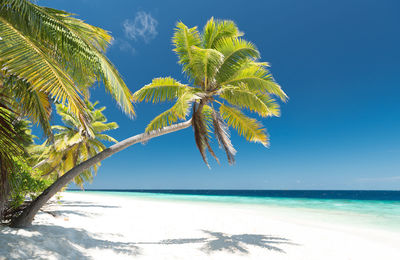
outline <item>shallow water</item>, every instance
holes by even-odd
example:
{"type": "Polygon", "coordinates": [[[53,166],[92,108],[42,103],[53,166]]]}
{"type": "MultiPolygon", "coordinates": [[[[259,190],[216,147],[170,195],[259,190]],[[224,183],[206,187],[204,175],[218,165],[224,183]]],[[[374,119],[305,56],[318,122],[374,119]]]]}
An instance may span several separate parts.
{"type": "MultiPolygon", "coordinates": [[[[139,198],[155,200],[181,201],[186,202],[217,203],[228,205],[239,205],[242,207],[256,207],[261,210],[267,210],[273,207],[288,216],[300,216],[309,220],[316,218],[321,221],[338,223],[337,222],[353,225],[360,227],[378,228],[396,232],[400,232],[400,200],[375,200],[371,199],[369,194],[369,199],[331,199],[303,198],[255,196],[254,194],[247,196],[226,195],[184,194],[180,191],[176,194],[171,193],[174,191],[168,191],[168,193],[135,192],[127,191],[84,191],[88,194],[109,195],[127,198],[139,198]]],[[[80,191],[67,191],[70,192],[82,192],[80,191]]]]}

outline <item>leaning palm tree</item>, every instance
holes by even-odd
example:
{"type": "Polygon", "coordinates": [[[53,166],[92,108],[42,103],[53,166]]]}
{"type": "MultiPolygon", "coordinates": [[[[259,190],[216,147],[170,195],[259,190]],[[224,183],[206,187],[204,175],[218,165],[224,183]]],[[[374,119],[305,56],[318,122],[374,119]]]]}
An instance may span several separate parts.
{"type": "MultiPolygon", "coordinates": [[[[53,144],[48,140],[42,145],[45,148],[38,159],[40,160],[36,166],[42,173],[42,177],[56,179],[80,163],[89,159],[107,148],[102,142],[105,141],[117,144],[117,140],[103,132],[119,128],[116,122],[108,122],[103,113],[106,107],[95,108],[98,102],[92,104],[86,100],[86,104],[90,118],[89,122],[93,132],[93,137],[89,137],[84,134],[84,129],[79,120],[68,108],[60,104],[56,106],[58,115],[60,116],[64,125],[58,125],[51,127],[57,132],[54,136],[54,140],[53,144]]],[[[101,163],[97,163],[74,178],[74,182],[82,188],[85,181],[91,182],[101,163]]]]}
{"type": "Polygon", "coordinates": [[[228,125],[234,128],[249,141],[258,142],[268,147],[268,136],[260,123],[244,114],[241,110],[246,109],[257,114],[262,117],[279,116],[280,112],[278,103],[274,100],[274,95],[284,101],[288,98],[281,88],[273,79],[268,69],[268,63],[258,61],[259,53],[253,44],[241,38],[242,35],[232,21],[215,21],[211,18],[206,25],[201,35],[195,27],[190,29],[182,23],[178,23],[173,40],[176,52],[183,67],[183,71],[188,77],[189,84],[183,84],[170,77],[155,79],[149,84],[134,93],[134,101],[158,102],[175,100],[175,104],[168,110],[156,117],[146,128],[146,132],[157,130],[181,120],[186,120],[192,106],[192,122],[196,144],[206,164],[209,165],[206,155],[206,149],[218,160],[209,142],[209,133],[212,128],[219,145],[225,150],[229,163],[233,164],[235,152],[229,137],[228,125]]]}
{"type": "Polygon", "coordinates": [[[145,101],[157,102],[164,101],[176,101],[173,106],[150,122],[144,133],[133,136],[113,145],[90,159],[80,164],[63,175],[31,203],[18,217],[13,220],[11,225],[15,227],[23,227],[30,225],[36,213],[56,192],[66,185],[82,172],[97,163],[134,144],[147,141],[153,138],[193,126],[196,143],[204,160],[208,164],[206,157],[207,149],[216,158],[209,141],[211,131],[213,131],[221,147],[225,149],[229,162],[233,164],[235,151],[229,138],[228,125],[234,128],[249,141],[258,142],[267,147],[268,137],[260,122],[245,115],[242,109],[256,113],[262,117],[279,116],[279,106],[274,97],[285,101],[287,96],[273,78],[268,69],[268,64],[264,62],[259,62],[259,52],[253,44],[243,39],[240,32],[234,22],[209,19],[201,35],[196,27],[189,28],[181,22],[177,24],[173,39],[177,55],[190,84],[183,84],[171,78],[158,78],[134,93],[133,97],[136,102],[145,101]],[[180,120],[184,120],[189,116],[191,106],[193,111],[191,118],[183,122],[176,123],[180,120]]]}

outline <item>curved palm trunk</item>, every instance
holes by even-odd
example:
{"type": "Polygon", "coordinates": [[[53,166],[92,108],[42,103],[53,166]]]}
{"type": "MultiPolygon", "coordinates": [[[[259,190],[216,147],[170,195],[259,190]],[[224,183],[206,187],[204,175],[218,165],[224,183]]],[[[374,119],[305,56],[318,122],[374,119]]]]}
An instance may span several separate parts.
{"type": "Polygon", "coordinates": [[[126,148],[134,144],[144,142],[153,138],[173,132],[181,130],[191,126],[191,118],[190,120],[177,124],[162,128],[163,129],[140,134],[133,136],[113,145],[99,153],[95,156],[81,163],[67,172],[57,180],[50,186],[39,196],[26,207],[20,215],[11,221],[10,225],[11,227],[20,228],[30,226],[34,218],[34,217],[43,205],[60,190],[81,173],[97,163],[126,148]]]}

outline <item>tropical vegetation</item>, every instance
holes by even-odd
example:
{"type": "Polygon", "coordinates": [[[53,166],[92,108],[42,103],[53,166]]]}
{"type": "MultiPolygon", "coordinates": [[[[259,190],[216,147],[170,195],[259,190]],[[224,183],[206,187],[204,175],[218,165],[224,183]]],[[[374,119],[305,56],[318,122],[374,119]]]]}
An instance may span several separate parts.
{"type": "MultiPolygon", "coordinates": [[[[117,123],[113,122],[107,123],[107,120],[103,113],[106,107],[95,108],[98,102],[92,104],[86,100],[86,105],[88,108],[88,113],[90,117],[89,123],[93,132],[93,137],[88,137],[84,132],[84,128],[76,115],[69,111],[67,107],[60,104],[56,105],[57,113],[61,118],[64,125],[58,125],[52,126],[52,129],[57,132],[54,136],[54,141],[53,145],[49,139],[38,149],[39,153],[38,162],[35,168],[39,169],[43,178],[55,180],[80,163],[89,159],[106,148],[104,141],[112,143],[117,143],[116,139],[103,132],[108,131],[118,128],[117,123]]],[[[74,178],[74,182],[82,188],[85,182],[91,182],[101,163],[97,163],[74,178]]]]}
{"type": "Polygon", "coordinates": [[[259,61],[260,56],[259,52],[253,44],[245,40],[234,22],[210,19],[205,26],[201,34],[196,27],[190,28],[179,21],[175,30],[173,41],[179,61],[188,80],[188,85],[169,77],[156,79],[133,94],[133,101],[138,102],[145,101],[154,103],[174,101],[174,105],[151,121],[144,133],[130,137],[113,145],[74,167],[60,177],[31,203],[10,224],[14,227],[24,227],[30,225],[35,215],[44,204],[61,189],[84,171],[116,153],[136,143],[142,143],[159,136],[187,128],[193,126],[195,141],[205,163],[209,165],[206,155],[207,150],[218,160],[210,144],[210,140],[212,132],[227,155],[229,163],[233,163],[236,151],[231,144],[228,127],[234,128],[249,141],[260,143],[268,147],[268,136],[264,128],[259,121],[244,114],[247,112],[254,113],[262,117],[279,116],[280,112],[277,100],[286,101],[287,96],[273,78],[268,68],[268,63],[259,61]],[[191,119],[186,120],[191,115],[191,119]]]}
{"type": "Polygon", "coordinates": [[[40,6],[28,0],[2,0],[0,4],[0,217],[7,204],[11,193],[10,181],[19,166],[14,162],[28,160],[26,150],[21,143],[15,123],[22,118],[27,118],[42,128],[45,135],[53,142],[54,136],[51,124],[51,119],[53,104],[64,104],[79,121],[83,128],[82,133],[90,138],[94,135],[87,106],[84,100],[89,97],[90,88],[96,82],[102,82],[106,89],[128,115],[133,116],[134,112],[131,93],[114,66],[104,54],[112,38],[107,31],[84,22],[63,11],[40,6]]]}

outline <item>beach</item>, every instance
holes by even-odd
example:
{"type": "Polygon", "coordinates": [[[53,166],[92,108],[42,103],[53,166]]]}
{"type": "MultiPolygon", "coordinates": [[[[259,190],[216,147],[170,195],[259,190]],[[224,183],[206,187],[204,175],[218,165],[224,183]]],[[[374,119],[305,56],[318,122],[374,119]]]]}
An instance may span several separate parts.
{"type": "Polygon", "coordinates": [[[400,259],[400,231],[396,228],[388,228],[360,223],[356,217],[351,221],[345,221],[346,217],[337,213],[327,214],[320,210],[278,207],[269,205],[226,203],[151,198],[144,196],[120,196],[113,194],[89,192],[63,192],[59,203],[54,202],[47,206],[38,214],[30,228],[24,229],[14,229],[0,226],[0,259],[190,259],[302,259],[306,260],[319,259],[345,259],[352,260],[363,259],[400,259]]]}

